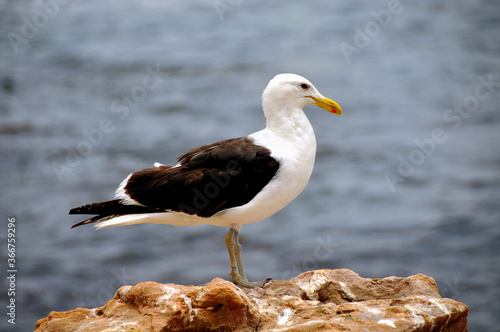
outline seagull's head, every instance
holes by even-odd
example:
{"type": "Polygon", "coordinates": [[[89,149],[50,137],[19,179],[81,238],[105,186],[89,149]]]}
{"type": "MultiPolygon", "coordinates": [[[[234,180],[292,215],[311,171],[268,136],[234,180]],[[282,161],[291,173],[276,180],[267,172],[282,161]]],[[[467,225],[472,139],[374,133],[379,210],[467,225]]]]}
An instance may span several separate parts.
{"type": "Polygon", "coordinates": [[[315,105],[335,114],[342,116],[342,109],[337,103],[319,93],[312,83],[302,76],[294,74],[278,74],[270,81],[263,93],[263,104],[265,109],[267,104],[275,104],[288,105],[302,108],[309,105],[315,105]]]}

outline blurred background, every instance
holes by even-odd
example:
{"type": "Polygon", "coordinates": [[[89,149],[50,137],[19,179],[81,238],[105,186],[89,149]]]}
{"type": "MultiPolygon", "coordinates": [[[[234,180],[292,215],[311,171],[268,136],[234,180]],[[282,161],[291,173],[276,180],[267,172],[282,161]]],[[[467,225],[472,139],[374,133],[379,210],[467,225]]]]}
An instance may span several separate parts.
{"type": "MultiPolygon", "coordinates": [[[[97,232],[90,226],[70,230],[70,226],[82,220],[81,216],[68,216],[69,209],[87,203],[112,199],[117,186],[131,172],[158,163],[175,164],[176,157],[193,147],[223,139],[244,136],[265,127],[261,106],[261,92],[275,73],[292,72],[309,78],[322,94],[340,103],[345,115],[338,118],[317,107],[305,108],[318,140],[317,162],[309,186],[292,204],[269,219],[242,227],[243,258],[249,279],[289,279],[306,270],[348,268],[367,278],[424,274],[436,279],[441,295],[463,302],[470,307],[470,331],[500,331],[500,145],[500,21],[497,1],[444,0],[431,2],[389,1],[317,1],[313,2],[120,0],[109,1],[12,1],[0,0],[0,153],[1,265],[7,270],[7,218],[16,218],[16,286],[17,322],[13,327],[2,313],[0,330],[30,331],[48,312],[102,306],[121,285],[151,280],[162,283],[203,284],[218,276],[229,280],[229,261],[224,240],[228,229],[211,226],[182,227],[150,225],[109,228],[97,232]]],[[[4,306],[8,303],[6,278],[2,278],[0,297],[4,306]]]]}

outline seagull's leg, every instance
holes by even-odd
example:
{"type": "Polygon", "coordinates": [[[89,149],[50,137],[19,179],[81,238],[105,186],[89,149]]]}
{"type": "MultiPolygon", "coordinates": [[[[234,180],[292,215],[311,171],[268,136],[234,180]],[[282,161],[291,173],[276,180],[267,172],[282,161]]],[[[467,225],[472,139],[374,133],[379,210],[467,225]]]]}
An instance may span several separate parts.
{"type": "Polygon", "coordinates": [[[235,229],[231,228],[230,229],[226,238],[226,243],[228,250],[230,260],[231,272],[230,274],[234,283],[238,285],[239,281],[243,281],[240,274],[238,269],[238,265],[235,250],[235,239],[237,232],[235,229]]]}
{"type": "Polygon", "coordinates": [[[241,251],[242,247],[239,241],[239,230],[235,231],[235,240],[234,238],[235,243],[234,252],[235,252],[237,268],[239,272],[239,273],[243,280],[248,281],[248,280],[245,275],[243,265],[241,254],[241,251]]]}
{"type": "Polygon", "coordinates": [[[260,282],[249,282],[244,275],[242,262],[241,257],[241,246],[238,241],[239,231],[238,233],[239,228],[231,228],[226,238],[226,243],[228,250],[230,259],[231,271],[230,275],[231,275],[233,283],[239,286],[246,287],[263,287],[264,284],[270,280],[270,279],[265,280],[260,282]]]}

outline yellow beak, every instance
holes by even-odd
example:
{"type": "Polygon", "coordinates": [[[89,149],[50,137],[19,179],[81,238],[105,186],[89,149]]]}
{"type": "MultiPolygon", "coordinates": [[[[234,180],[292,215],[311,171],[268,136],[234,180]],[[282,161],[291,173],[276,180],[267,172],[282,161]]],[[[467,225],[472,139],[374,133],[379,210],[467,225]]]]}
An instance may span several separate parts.
{"type": "Polygon", "coordinates": [[[324,109],[332,113],[342,116],[342,110],[340,106],[334,101],[323,96],[322,95],[323,99],[318,98],[311,96],[310,96],[312,99],[316,101],[315,105],[324,109]]]}

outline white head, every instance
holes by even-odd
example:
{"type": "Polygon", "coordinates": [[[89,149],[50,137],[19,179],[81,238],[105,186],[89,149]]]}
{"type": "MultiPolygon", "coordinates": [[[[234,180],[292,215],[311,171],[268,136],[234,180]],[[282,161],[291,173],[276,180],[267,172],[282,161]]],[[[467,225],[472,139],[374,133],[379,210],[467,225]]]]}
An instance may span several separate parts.
{"type": "Polygon", "coordinates": [[[279,109],[297,108],[301,109],[306,106],[311,105],[315,105],[325,109],[330,112],[338,115],[342,115],[342,111],[339,105],[335,102],[327,98],[320,94],[313,84],[303,77],[295,74],[278,74],[269,82],[263,93],[263,104],[264,112],[279,109]]]}

